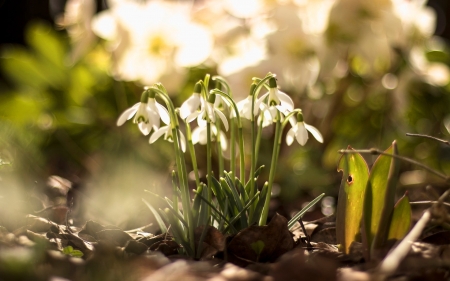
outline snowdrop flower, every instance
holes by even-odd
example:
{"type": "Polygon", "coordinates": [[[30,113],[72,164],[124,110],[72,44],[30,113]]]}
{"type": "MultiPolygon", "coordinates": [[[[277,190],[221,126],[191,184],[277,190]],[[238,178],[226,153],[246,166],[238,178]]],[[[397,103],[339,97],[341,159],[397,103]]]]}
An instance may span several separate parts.
{"type": "Polygon", "coordinates": [[[117,121],[117,126],[123,125],[126,121],[130,119],[134,116],[133,123],[137,123],[140,130],[144,135],[148,135],[153,130],[158,130],[161,120],[166,124],[170,124],[170,118],[167,110],[160,104],[156,101],[154,95],[145,90],[141,97],[141,102],[136,103],[135,105],[129,108],[122,113],[117,121]]]}
{"type": "MultiPolygon", "coordinates": [[[[206,145],[207,143],[207,129],[208,128],[199,126],[192,131],[192,140],[193,144],[195,144],[199,143],[202,145],[206,145]]],[[[219,134],[221,145],[221,147],[222,151],[226,151],[227,147],[227,140],[226,136],[223,131],[220,131],[219,134]]],[[[212,137],[212,141],[214,141],[218,134],[218,130],[217,130],[216,126],[211,126],[212,137]]]]}
{"type": "MultiPolygon", "coordinates": [[[[286,94],[278,90],[276,80],[275,78],[269,78],[269,86],[270,88],[269,92],[260,97],[259,100],[264,101],[267,97],[267,105],[271,108],[275,107],[279,111],[283,114],[287,115],[286,114],[294,110],[294,104],[291,98],[286,94]]],[[[272,115],[273,121],[277,115],[272,115]]],[[[269,113],[274,113],[274,111],[270,109],[269,113]]]]}
{"type": "Polygon", "coordinates": [[[215,103],[216,96],[213,92],[209,97],[209,101],[205,102],[203,107],[201,111],[199,112],[197,120],[199,126],[204,127],[205,127],[207,122],[209,122],[215,124],[217,119],[216,116],[219,116],[227,131],[229,127],[228,122],[224,114],[214,105],[215,103]]]}
{"type": "MultiPolygon", "coordinates": [[[[166,126],[164,126],[160,128],[155,132],[152,135],[149,140],[150,145],[151,144],[153,143],[162,136],[164,135],[164,140],[171,142],[173,142],[173,136],[172,129],[170,125],[166,126]]],[[[186,140],[184,134],[179,130],[178,129],[178,133],[180,137],[180,143],[182,151],[185,152],[186,150],[186,140]]]]}
{"type": "Polygon", "coordinates": [[[323,138],[320,132],[314,127],[303,122],[303,116],[300,112],[300,114],[297,114],[297,119],[296,121],[293,117],[289,120],[292,124],[292,128],[288,131],[286,138],[286,142],[289,146],[293,143],[294,139],[294,137],[301,146],[305,145],[308,139],[308,130],[313,135],[318,142],[323,143],[323,138]]]}
{"type": "Polygon", "coordinates": [[[201,95],[201,87],[200,83],[197,83],[194,88],[194,92],[181,106],[179,112],[180,116],[182,119],[186,119],[191,121],[196,118],[194,117],[193,117],[198,111],[201,107],[204,101],[201,95]]]}
{"type": "MultiPolygon", "coordinates": [[[[240,116],[250,120],[252,119],[252,112],[251,114],[252,108],[253,96],[254,88],[255,90],[257,84],[256,83],[252,83],[249,96],[245,99],[241,101],[236,103],[240,116]]],[[[257,116],[259,113],[260,107],[264,108],[265,104],[262,104],[262,99],[256,99],[254,106],[253,115],[253,116],[257,116]]],[[[235,114],[233,110],[231,118],[235,117],[235,114]]]]}

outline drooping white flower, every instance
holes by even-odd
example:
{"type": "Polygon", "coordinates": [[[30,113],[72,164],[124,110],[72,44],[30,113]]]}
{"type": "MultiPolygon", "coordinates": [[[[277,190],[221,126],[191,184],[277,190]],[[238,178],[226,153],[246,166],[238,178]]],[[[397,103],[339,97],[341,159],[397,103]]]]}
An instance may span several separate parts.
{"type": "Polygon", "coordinates": [[[216,95],[211,93],[208,102],[204,102],[204,106],[198,114],[197,121],[199,126],[204,127],[205,127],[208,121],[213,124],[216,124],[217,116],[220,118],[227,132],[229,127],[228,121],[226,117],[215,105],[215,99],[216,95]]]}
{"type": "Polygon", "coordinates": [[[137,103],[123,112],[120,116],[117,121],[117,126],[123,125],[126,121],[130,119],[134,116],[133,123],[137,123],[140,130],[144,135],[148,135],[153,130],[158,130],[161,120],[166,124],[170,124],[170,118],[167,109],[157,102],[154,97],[150,97],[148,91],[145,91],[141,97],[141,102],[137,103]]]}
{"type": "MultiPolygon", "coordinates": [[[[193,144],[199,143],[202,145],[206,145],[207,143],[207,128],[205,127],[199,126],[192,131],[192,140],[193,144]]],[[[226,136],[223,131],[220,131],[219,133],[221,148],[224,152],[227,148],[227,140],[226,136]]],[[[215,141],[217,137],[218,131],[215,125],[211,126],[211,133],[212,141],[215,141]]]]}
{"type": "MultiPolygon", "coordinates": [[[[259,100],[265,102],[269,108],[275,108],[281,113],[285,115],[294,110],[294,104],[291,98],[286,94],[278,90],[276,80],[275,78],[269,78],[269,88],[270,86],[269,92],[260,97],[259,100]]],[[[266,111],[272,115],[272,120],[275,120],[276,115],[273,109],[266,111]]]]}
{"type": "MultiPolygon", "coordinates": [[[[256,87],[256,83],[252,83],[250,90],[250,93],[245,99],[240,101],[236,103],[240,116],[249,120],[253,119],[252,118],[252,112],[253,92],[256,87]]],[[[257,116],[259,113],[260,107],[265,104],[261,104],[262,99],[256,99],[255,102],[253,110],[253,116],[257,116]]],[[[235,117],[235,115],[234,111],[232,111],[231,118],[235,117]]]]}
{"type": "MultiPolygon", "coordinates": [[[[152,144],[162,136],[164,135],[164,140],[166,140],[170,142],[174,142],[172,130],[170,125],[166,126],[164,126],[160,128],[152,134],[149,140],[149,143],[152,144]]],[[[180,137],[180,145],[183,152],[187,151],[186,150],[186,140],[184,134],[179,130],[178,129],[178,133],[180,137]]]]}
{"type": "Polygon", "coordinates": [[[288,121],[290,121],[292,125],[292,127],[288,132],[286,137],[286,141],[287,145],[291,145],[293,142],[295,138],[299,144],[303,146],[304,145],[305,145],[308,139],[308,131],[311,132],[311,133],[318,142],[323,143],[323,137],[319,131],[318,130],[318,129],[313,126],[307,124],[303,121],[303,117],[301,113],[297,115],[297,120],[294,119],[296,118],[292,118],[288,121]]]}
{"type": "Polygon", "coordinates": [[[182,119],[187,119],[191,121],[196,117],[192,118],[201,107],[203,102],[204,102],[202,97],[201,94],[201,87],[199,83],[197,83],[194,88],[194,92],[181,106],[179,112],[179,114],[182,119]]]}

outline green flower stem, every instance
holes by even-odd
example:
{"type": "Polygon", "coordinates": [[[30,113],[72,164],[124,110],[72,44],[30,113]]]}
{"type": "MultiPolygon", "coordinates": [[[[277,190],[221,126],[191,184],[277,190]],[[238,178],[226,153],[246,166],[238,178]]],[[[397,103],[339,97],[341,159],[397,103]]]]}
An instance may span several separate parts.
{"type": "MultiPolygon", "coordinates": [[[[212,155],[211,150],[211,123],[207,121],[207,177],[208,191],[207,196],[208,202],[212,202],[212,170],[211,159],[212,155]]],[[[211,213],[211,208],[212,207],[208,206],[208,217],[210,217],[211,213]]]]}
{"type": "Polygon", "coordinates": [[[240,179],[241,183],[245,186],[245,157],[244,152],[245,154],[244,145],[243,132],[243,128],[239,126],[238,131],[239,148],[240,154],[240,179]]]}
{"type": "Polygon", "coordinates": [[[258,158],[260,147],[261,139],[263,123],[262,120],[261,121],[258,125],[258,131],[256,137],[256,159],[255,161],[257,164],[258,158]]]}
{"type": "Polygon", "coordinates": [[[263,210],[260,219],[259,226],[266,225],[267,221],[268,214],[271,196],[271,192],[275,176],[282,139],[282,133],[285,127],[289,121],[289,118],[296,114],[300,113],[301,111],[300,109],[296,109],[287,115],[281,124],[281,114],[277,110],[277,117],[275,133],[273,152],[270,169],[267,194],[265,200],[263,210]]]}
{"type": "MultiPolygon", "coordinates": [[[[236,126],[234,121],[231,117],[230,124],[230,149],[231,153],[230,160],[230,169],[231,177],[233,178],[235,177],[236,167],[236,145],[235,140],[236,134],[235,129],[236,131],[236,126]]],[[[232,97],[231,88],[227,82],[223,77],[219,76],[214,76],[213,75],[212,80],[220,83],[220,85],[216,88],[221,91],[220,86],[222,84],[225,88],[225,92],[231,99],[232,97]]],[[[220,176],[223,177],[223,168],[221,168],[220,171],[220,176]]],[[[219,140],[220,142],[220,137],[219,140]]]]}
{"type": "Polygon", "coordinates": [[[220,122],[216,122],[216,127],[217,131],[216,142],[217,153],[219,165],[219,176],[222,177],[223,177],[224,171],[224,161],[222,153],[221,142],[220,136],[221,130],[221,124],[220,122]]]}
{"type": "MultiPolygon", "coordinates": [[[[245,185],[245,162],[244,147],[243,130],[242,121],[240,116],[239,111],[235,102],[231,97],[231,96],[227,94],[222,91],[215,89],[210,92],[220,95],[230,102],[236,116],[237,123],[238,127],[238,135],[240,154],[240,178],[241,182],[245,185]]],[[[233,138],[231,141],[234,142],[233,138]]],[[[230,121],[233,122],[233,120],[230,121]]],[[[234,155],[231,156],[234,157],[234,155]]]]}
{"type": "MultiPolygon", "coordinates": [[[[255,103],[261,89],[267,81],[271,78],[276,77],[272,74],[270,73],[264,78],[258,82],[257,86],[256,86],[252,95],[251,118],[251,143],[252,147],[251,154],[250,179],[250,192],[249,197],[253,197],[255,193],[255,180],[254,176],[256,165],[256,153],[255,130],[255,117],[253,113],[255,108],[255,103]]],[[[251,214],[254,209],[253,205],[250,210],[251,214]]]]}
{"type": "Polygon", "coordinates": [[[230,151],[231,155],[230,156],[230,172],[233,179],[235,177],[236,167],[236,144],[235,140],[236,136],[236,124],[234,118],[231,118],[230,123],[230,147],[231,145],[230,151]]]}
{"type": "Polygon", "coordinates": [[[180,184],[182,192],[181,191],[182,197],[183,215],[189,227],[188,230],[188,237],[189,243],[192,249],[194,249],[194,230],[195,226],[193,220],[193,215],[191,211],[190,200],[190,192],[189,190],[187,172],[185,160],[181,146],[180,137],[178,133],[179,129],[179,124],[174,105],[162,85],[158,83],[156,86],[157,88],[152,87],[150,90],[155,91],[161,98],[165,103],[168,109],[170,116],[172,131],[173,140],[176,157],[176,161],[179,179],[180,184]]]}
{"type": "Polygon", "coordinates": [[[189,123],[185,122],[186,127],[187,143],[189,151],[191,158],[193,168],[195,176],[196,186],[196,188],[198,188],[200,184],[200,182],[198,168],[196,157],[195,150],[192,140],[192,136],[191,129],[189,123]]]}

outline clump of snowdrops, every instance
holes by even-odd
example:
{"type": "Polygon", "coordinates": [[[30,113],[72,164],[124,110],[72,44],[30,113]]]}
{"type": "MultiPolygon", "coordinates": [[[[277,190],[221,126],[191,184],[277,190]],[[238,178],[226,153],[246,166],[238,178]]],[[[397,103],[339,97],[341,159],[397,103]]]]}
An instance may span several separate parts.
{"type": "MultiPolygon", "coordinates": [[[[237,102],[233,99],[232,92],[227,82],[219,76],[211,77],[216,87],[210,90],[210,75],[206,75],[204,79],[196,83],[193,93],[179,108],[175,108],[164,86],[158,83],[144,89],[140,101],[122,113],[117,122],[118,127],[133,118],[133,123],[137,124],[141,132],[146,136],[150,135],[149,142],[154,143],[160,138],[173,143],[176,168],[172,173],[173,198],[160,198],[168,204],[165,210],[157,210],[147,203],[154,214],[162,231],[168,231],[168,224],[175,240],[183,246],[183,251],[193,257],[200,249],[195,249],[194,232],[198,226],[214,226],[223,233],[235,233],[251,225],[266,225],[269,210],[270,196],[276,171],[282,138],[282,132],[289,123],[290,127],[285,140],[289,146],[296,140],[302,146],[306,144],[309,132],[320,142],[324,142],[321,133],[314,127],[304,122],[302,110],[294,107],[292,99],[278,89],[276,76],[270,72],[263,78],[253,78],[247,99],[237,102]],[[257,186],[257,179],[262,168],[257,166],[257,160],[262,128],[271,125],[275,125],[275,133],[269,178],[262,186],[257,186]],[[194,147],[197,144],[206,145],[207,157],[207,175],[206,182],[201,182],[194,147]],[[187,152],[191,158],[195,181],[194,198],[191,199],[191,192],[185,156],[187,152]],[[250,122],[250,128],[250,157],[245,156],[243,129],[243,122],[250,122]],[[213,175],[212,154],[217,150],[219,177],[213,175]],[[222,153],[230,144],[230,161],[225,161],[222,153]],[[191,131],[191,125],[196,119],[197,127],[191,131]],[[230,162],[227,168],[224,162],[230,162]],[[249,172],[245,173],[248,166],[249,172]],[[250,164],[246,163],[250,159],[250,164]]],[[[291,228],[307,209],[320,200],[322,194],[291,219],[287,225],[291,228]]]]}

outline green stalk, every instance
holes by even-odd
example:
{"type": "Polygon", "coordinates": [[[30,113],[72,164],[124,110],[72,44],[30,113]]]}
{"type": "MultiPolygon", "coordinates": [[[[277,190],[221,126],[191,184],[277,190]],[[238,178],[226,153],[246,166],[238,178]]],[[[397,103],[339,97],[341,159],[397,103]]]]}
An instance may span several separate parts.
{"type": "Polygon", "coordinates": [[[220,122],[216,122],[217,135],[216,138],[216,146],[218,159],[219,165],[219,176],[222,177],[223,177],[224,171],[224,161],[222,153],[221,142],[220,136],[221,130],[221,126],[220,122]]]}
{"type": "Polygon", "coordinates": [[[277,113],[277,117],[275,133],[274,142],[273,153],[272,157],[270,170],[269,174],[268,189],[259,223],[260,226],[266,225],[267,221],[268,214],[271,196],[271,192],[276,171],[281,143],[282,132],[289,121],[289,118],[295,114],[296,114],[302,111],[298,109],[296,109],[285,116],[285,120],[281,124],[281,116],[278,110],[277,113]]]}
{"type": "MultiPolygon", "coordinates": [[[[241,181],[245,186],[245,162],[244,147],[243,130],[242,121],[240,116],[239,111],[235,102],[229,95],[219,90],[215,89],[211,91],[214,93],[222,96],[229,101],[235,113],[237,119],[238,127],[238,137],[239,141],[240,157],[240,177],[241,181]]],[[[234,157],[233,154],[232,157],[234,157]]]]}
{"type": "Polygon", "coordinates": [[[192,140],[192,136],[191,129],[189,123],[185,122],[186,128],[186,134],[188,147],[191,158],[193,168],[195,176],[196,185],[197,189],[200,184],[200,182],[198,168],[196,157],[195,149],[192,140]]]}
{"type": "Polygon", "coordinates": [[[196,249],[194,247],[195,242],[194,239],[194,230],[195,226],[193,220],[193,216],[191,211],[190,200],[190,195],[187,177],[187,172],[185,160],[183,152],[181,148],[181,144],[180,137],[178,133],[179,129],[179,124],[174,105],[166,92],[163,87],[158,84],[157,85],[158,88],[150,88],[151,91],[155,91],[163,100],[167,106],[170,117],[171,123],[174,148],[176,155],[176,161],[179,179],[182,192],[182,196],[183,216],[189,227],[188,230],[188,237],[189,243],[192,249],[196,249]]]}
{"type": "Polygon", "coordinates": [[[235,177],[236,167],[236,145],[235,141],[236,135],[236,126],[234,118],[231,118],[230,121],[230,144],[231,148],[230,162],[230,171],[232,175],[233,179],[235,177]]]}
{"type": "MultiPolygon", "coordinates": [[[[256,164],[256,154],[255,131],[255,117],[253,113],[255,108],[255,103],[260,90],[269,79],[274,77],[274,75],[270,73],[265,77],[265,78],[260,81],[259,81],[254,90],[254,92],[252,96],[251,119],[251,143],[252,147],[251,152],[251,156],[250,179],[250,190],[249,197],[253,197],[255,193],[255,181],[254,176],[256,164]]],[[[250,213],[255,210],[253,205],[251,209],[250,208],[250,213]]]]}
{"type": "MultiPolygon", "coordinates": [[[[212,190],[211,188],[212,184],[212,169],[211,160],[212,155],[211,150],[211,123],[207,121],[207,179],[208,191],[207,196],[208,202],[211,202],[212,198],[212,190]]],[[[208,205],[208,218],[211,214],[211,209],[208,205]]]]}
{"type": "Polygon", "coordinates": [[[256,159],[255,161],[257,164],[258,158],[260,147],[262,131],[263,120],[261,120],[260,124],[258,126],[258,130],[256,138],[256,159]]]}

